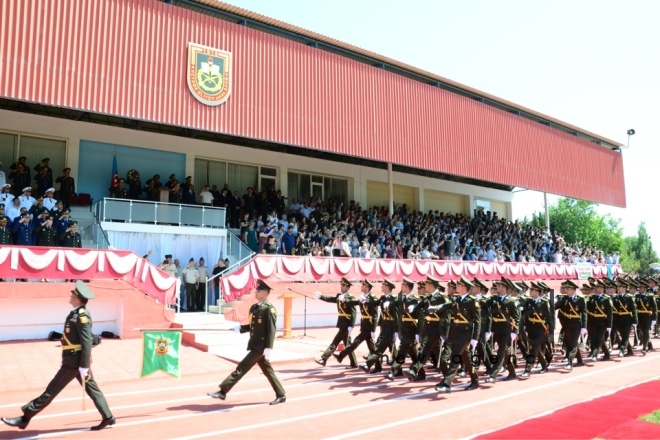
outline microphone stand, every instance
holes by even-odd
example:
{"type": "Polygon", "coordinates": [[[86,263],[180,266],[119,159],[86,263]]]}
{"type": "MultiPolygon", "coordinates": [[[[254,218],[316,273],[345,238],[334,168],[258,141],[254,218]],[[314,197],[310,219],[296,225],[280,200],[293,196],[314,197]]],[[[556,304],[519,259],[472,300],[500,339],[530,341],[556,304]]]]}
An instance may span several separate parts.
{"type": "Polygon", "coordinates": [[[306,332],[306,312],[307,314],[306,307],[306,301],[308,297],[308,296],[299,292],[292,290],[294,289],[288,288],[288,290],[304,297],[304,332],[302,336],[300,337],[305,337],[316,338],[315,336],[307,335],[306,332]]]}

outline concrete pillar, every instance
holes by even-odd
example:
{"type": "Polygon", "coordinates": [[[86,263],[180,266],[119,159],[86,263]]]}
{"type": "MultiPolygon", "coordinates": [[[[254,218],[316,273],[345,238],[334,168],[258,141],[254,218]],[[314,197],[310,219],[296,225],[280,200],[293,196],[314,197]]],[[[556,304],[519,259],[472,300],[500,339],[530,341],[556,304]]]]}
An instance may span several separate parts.
{"type": "Polygon", "coordinates": [[[391,216],[392,215],[394,211],[393,202],[394,204],[393,187],[393,178],[392,163],[388,163],[387,166],[388,189],[389,212],[391,216]]]}

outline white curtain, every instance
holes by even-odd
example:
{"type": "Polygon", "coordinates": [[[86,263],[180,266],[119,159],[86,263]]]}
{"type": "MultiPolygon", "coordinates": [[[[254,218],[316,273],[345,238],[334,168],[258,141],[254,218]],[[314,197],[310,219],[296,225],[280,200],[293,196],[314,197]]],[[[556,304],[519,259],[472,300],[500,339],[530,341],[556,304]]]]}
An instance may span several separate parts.
{"type": "Polygon", "coordinates": [[[157,265],[162,263],[165,255],[170,254],[176,259],[180,259],[180,266],[186,265],[191,257],[197,264],[200,258],[204,258],[206,266],[213,266],[219,258],[226,256],[226,248],[225,237],[192,236],[173,234],[154,234],[139,232],[129,232],[107,231],[109,241],[111,246],[118,249],[132,250],[141,256],[145,255],[151,250],[150,262],[157,265]]]}
{"type": "Polygon", "coordinates": [[[34,178],[37,172],[33,168],[44,158],[50,158],[49,166],[52,170],[53,176],[53,184],[55,184],[55,179],[60,176],[65,166],[66,146],[66,142],[61,140],[48,139],[21,135],[18,156],[27,156],[26,164],[30,169],[31,174],[34,178]]]}
{"type": "Polygon", "coordinates": [[[230,189],[238,191],[240,196],[244,195],[248,187],[254,187],[258,181],[258,167],[245,165],[234,164],[230,163],[228,167],[229,169],[229,176],[228,181],[230,189]]]}

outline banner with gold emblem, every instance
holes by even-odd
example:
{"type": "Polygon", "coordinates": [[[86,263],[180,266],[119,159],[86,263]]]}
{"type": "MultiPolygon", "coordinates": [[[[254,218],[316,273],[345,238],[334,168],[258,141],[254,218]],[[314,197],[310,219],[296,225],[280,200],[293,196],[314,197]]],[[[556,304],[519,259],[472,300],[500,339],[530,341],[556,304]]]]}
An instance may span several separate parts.
{"type": "Polygon", "coordinates": [[[232,88],[232,53],[218,49],[200,45],[190,42],[188,46],[187,81],[190,90],[194,97],[204,104],[211,106],[216,106],[222,104],[229,98],[232,88]]]}
{"type": "Polygon", "coordinates": [[[176,377],[180,377],[179,362],[179,357],[181,337],[181,333],[177,331],[142,331],[143,341],[143,357],[141,377],[149,375],[159,370],[176,377]]]}

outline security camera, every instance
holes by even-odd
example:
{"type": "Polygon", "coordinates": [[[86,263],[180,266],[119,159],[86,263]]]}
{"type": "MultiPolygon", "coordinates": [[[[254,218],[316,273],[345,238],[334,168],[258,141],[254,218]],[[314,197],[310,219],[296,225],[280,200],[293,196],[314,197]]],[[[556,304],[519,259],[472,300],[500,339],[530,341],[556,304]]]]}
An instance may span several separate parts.
{"type": "Polygon", "coordinates": [[[627,131],[627,135],[630,136],[634,135],[635,134],[635,130],[634,129],[630,129],[627,131]]]}

